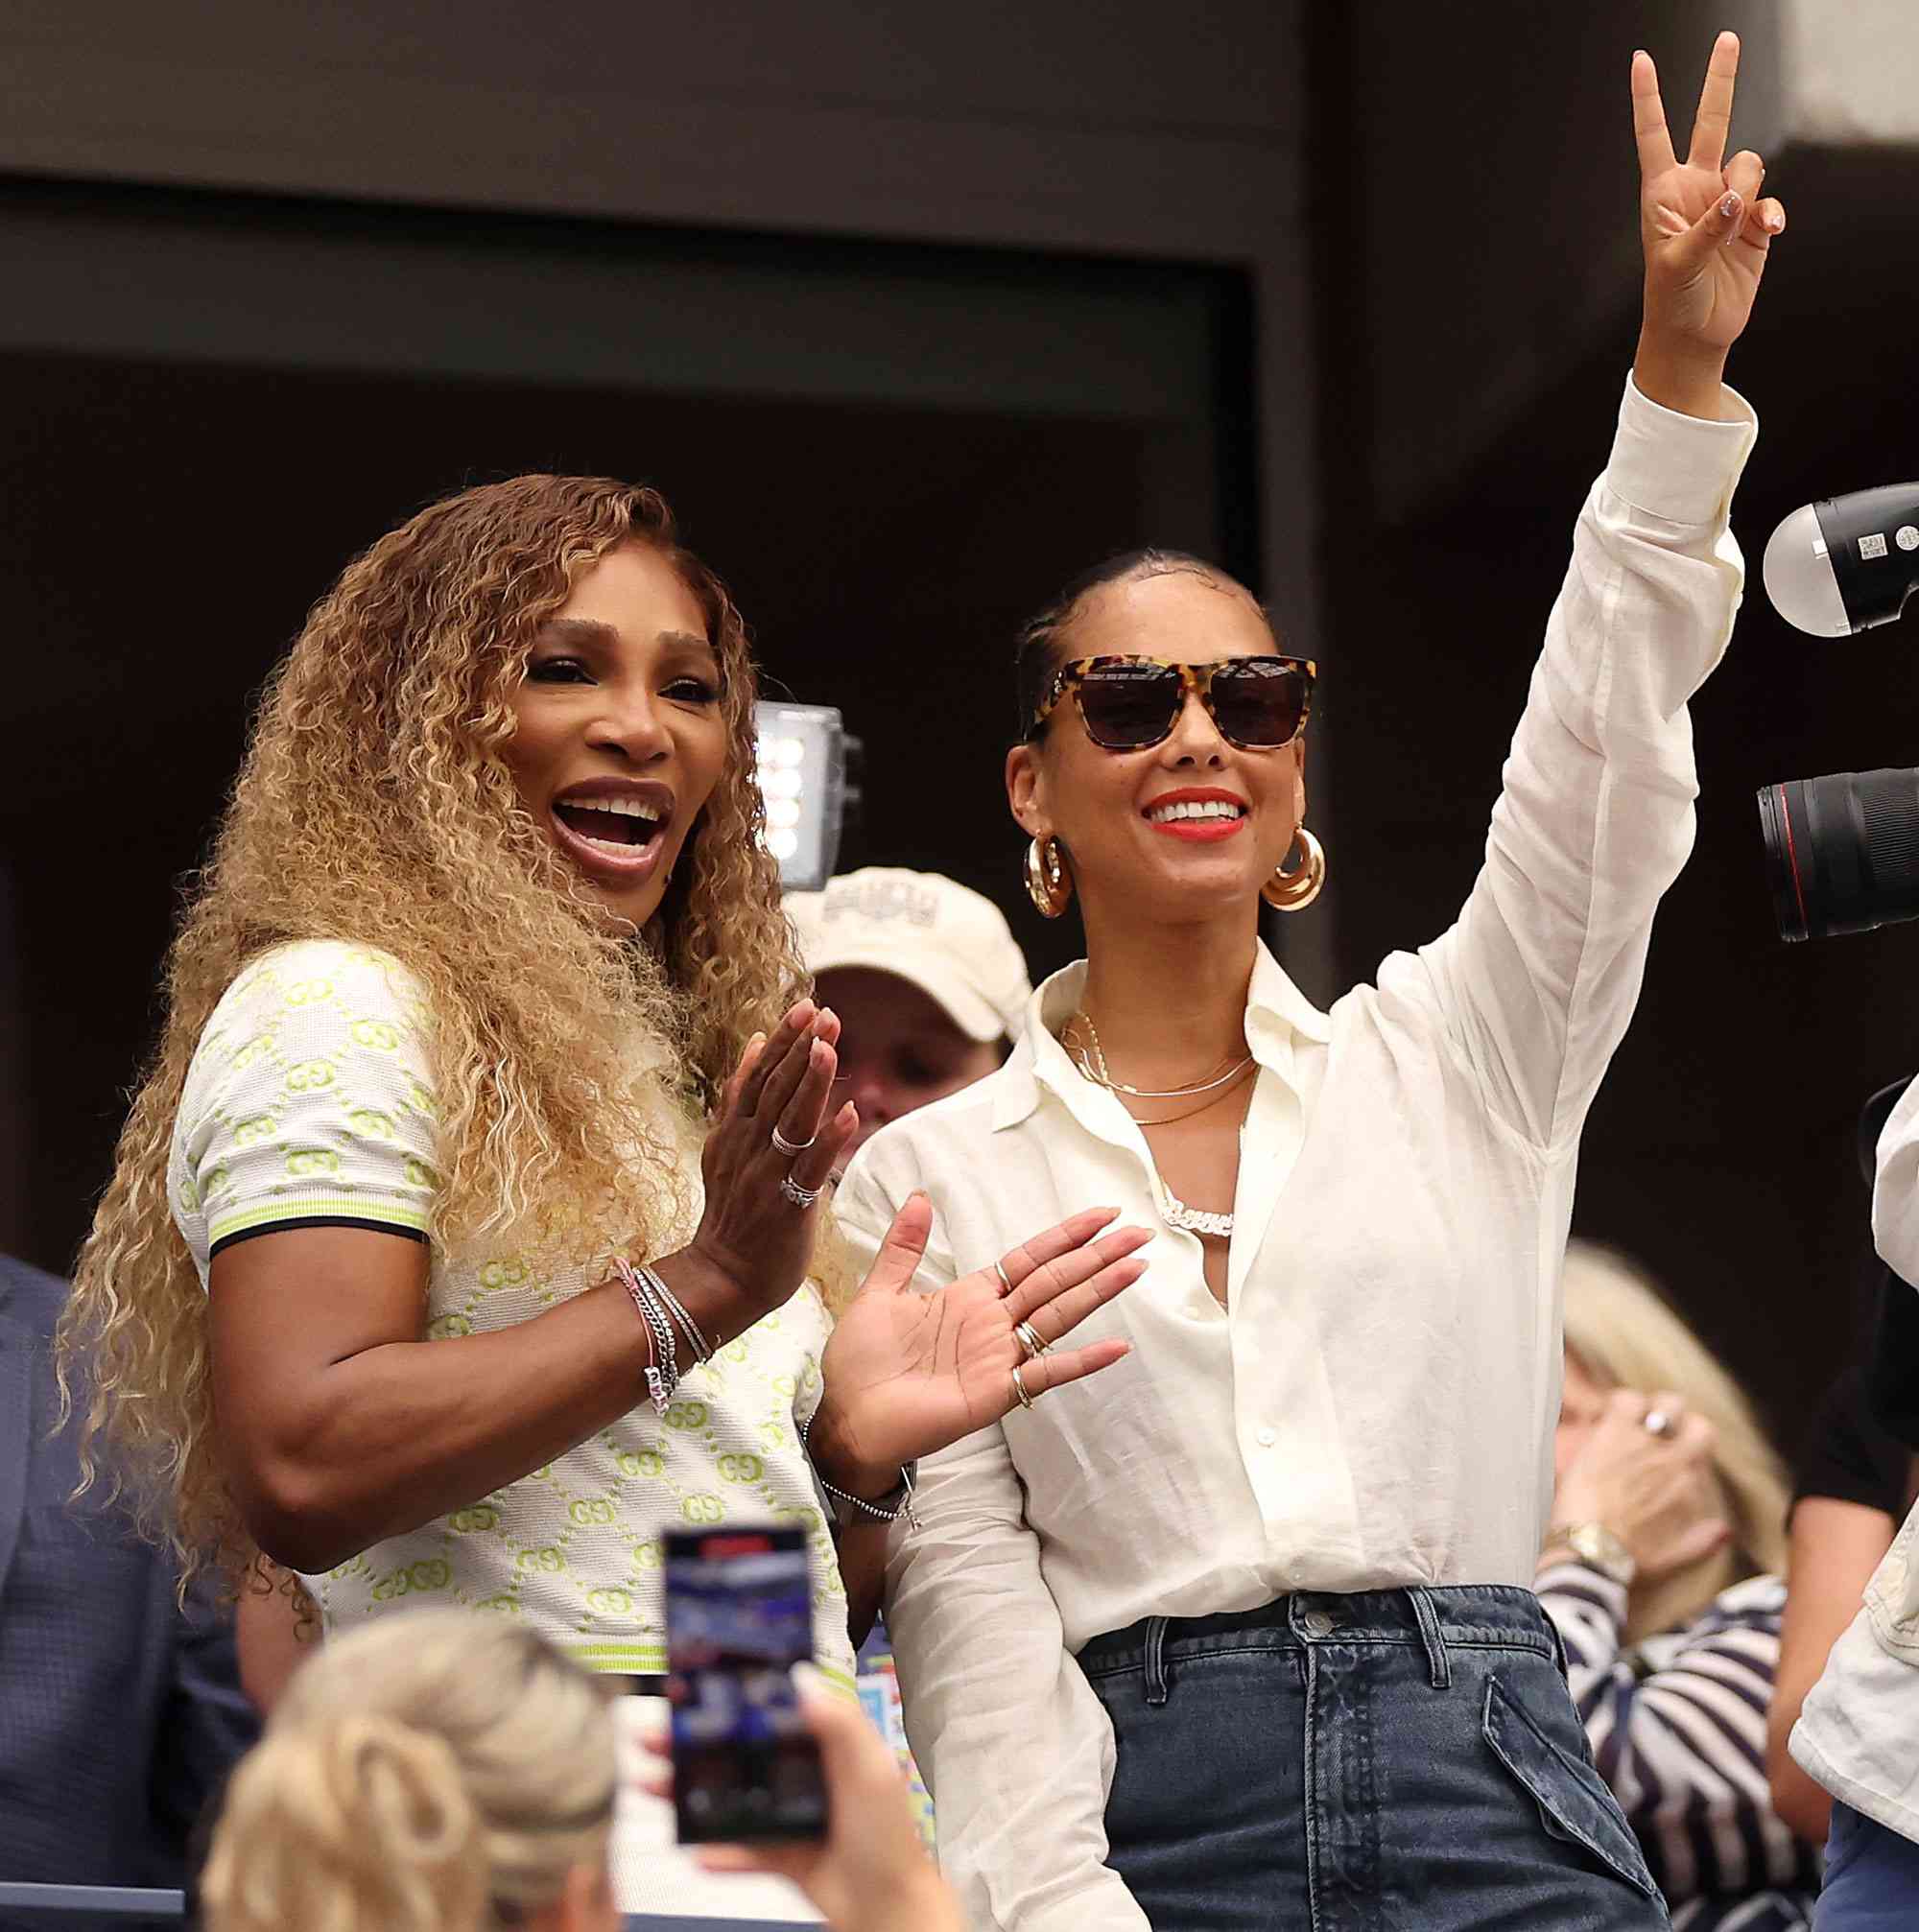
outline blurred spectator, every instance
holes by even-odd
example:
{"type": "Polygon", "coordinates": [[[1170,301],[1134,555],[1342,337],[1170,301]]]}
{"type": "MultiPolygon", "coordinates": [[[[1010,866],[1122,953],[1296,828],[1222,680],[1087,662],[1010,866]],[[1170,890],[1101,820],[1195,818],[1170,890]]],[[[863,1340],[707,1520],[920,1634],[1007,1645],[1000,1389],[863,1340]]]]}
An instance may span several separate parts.
{"type": "Polygon", "coordinates": [[[1823,1847],[1830,1823],[1833,1798],[1793,1761],[1786,1745],[1808,1692],[1823,1672],[1833,1645],[1858,1614],[1866,1583],[1884,1556],[1911,1501],[1910,1451],[1883,1429],[1869,1403],[1866,1371],[1858,1365],[1844,1371],[1821,1405],[1798,1462],[1789,1529],[1789,1584],[1776,1685],[1767,1726],[1767,1763],[1775,1809],[1803,1839],[1823,1847]]]}
{"type": "Polygon", "coordinates": [[[1773,1810],[1765,1771],[1766,1711],[1779,1657],[1788,1485],[1745,1396],[1645,1278],[1619,1256],[1575,1241],[1565,1270],[1565,1384],[1555,1448],[1555,1512],[1535,1585],[1567,1647],[1570,1684],[1599,1768],[1619,1800],[1670,1908],[1675,1932],[1787,1932],[1809,1924],[1819,1879],[1815,1855],[1773,1810]]]}
{"type": "MultiPolygon", "coordinates": [[[[238,1771],[214,1836],[201,1892],[209,1932],[309,1932],[309,1928],[379,1927],[381,1932],[615,1932],[620,1923],[607,1868],[618,1769],[614,1711],[629,1712],[645,1700],[621,1700],[526,1626],[491,1614],[420,1609],[337,1635],[286,1685],[261,1745],[238,1771]]],[[[835,1826],[826,1840],[770,1848],[713,1848],[699,1854],[709,1871],[780,1873],[799,1884],[839,1932],[961,1932],[957,1908],[919,1847],[889,1754],[850,1702],[821,1690],[817,1673],[802,1673],[802,1705],[820,1744],[835,1826]]],[[[638,1771],[637,1780],[663,1796],[671,1779],[662,1765],[638,1771]]]]}
{"type": "Polygon", "coordinates": [[[1023,956],[1001,911],[986,897],[942,875],[888,867],[869,867],[832,879],[821,892],[789,894],[785,901],[820,1001],[835,1010],[842,1024],[838,1097],[850,1097],[859,1109],[860,1127],[846,1159],[882,1126],[994,1072],[1007,1056],[1031,991],[1023,956]]]}
{"type": "Polygon", "coordinates": [[[168,1562],[94,1499],[76,1506],[78,1418],[60,1425],[49,1344],[67,1288],[53,1277],[0,1257],[0,1882],[178,1887],[183,1883],[187,1842],[195,1821],[257,1732],[256,1722],[239,1687],[229,1621],[197,1591],[182,1614],[168,1562]]]}
{"type": "Polygon", "coordinates": [[[405,1612],[333,1637],[289,1683],[259,1747],[237,1771],[214,1836],[201,1890],[208,1932],[296,1932],[305,1927],[379,1927],[381,1932],[472,1932],[510,1925],[572,1932],[618,1932],[607,1861],[616,1784],[608,1692],[529,1629],[508,1618],[456,1611],[405,1612]]]}

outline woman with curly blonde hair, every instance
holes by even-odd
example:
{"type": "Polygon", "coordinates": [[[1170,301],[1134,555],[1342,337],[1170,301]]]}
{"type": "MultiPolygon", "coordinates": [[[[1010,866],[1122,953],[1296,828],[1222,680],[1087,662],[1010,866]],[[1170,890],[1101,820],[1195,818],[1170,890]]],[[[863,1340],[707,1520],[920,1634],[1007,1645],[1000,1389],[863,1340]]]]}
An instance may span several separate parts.
{"type": "Polygon", "coordinates": [[[423,510],[346,567],[269,685],[231,802],[168,961],[166,1019],[80,1265],[62,1347],[89,1353],[96,1390],[83,1439],[188,1567],[213,1559],[237,1576],[261,1553],[302,1575],[329,1633],[421,1599],[514,1614],[587,1667],[655,1684],[665,1667],[656,1538],[664,1525],[777,1518],[811,1529],[821,1667],[851,1678],[844,1575],[866,1599],[914,1457],[1125,1352],[1112,1342],[1026,1360],[1137,1276],[1143,1236],[1080,1213],[929,1301],[906,1290],[932,1221],[925,1199],[907,1204],[865,1286],[834,1319],[807,1276],[827,1176],[859,1124],[850,1104],[829,1113],[838,1019],[803,998],[752,769],[754,675],[740,617],[719,578],[682,547],[656,493],[607,480],[530,476],[468,490],[423,510]],[[839,1549],[816,1504],[815,1469],[842,1519],[839,1549]]]}

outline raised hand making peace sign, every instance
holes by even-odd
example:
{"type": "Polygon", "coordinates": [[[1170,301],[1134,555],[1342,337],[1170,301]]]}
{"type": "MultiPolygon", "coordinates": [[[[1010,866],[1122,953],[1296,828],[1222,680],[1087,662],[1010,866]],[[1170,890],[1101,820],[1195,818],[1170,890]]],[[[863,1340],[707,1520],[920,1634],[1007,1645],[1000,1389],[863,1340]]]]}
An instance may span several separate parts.
{"type": "Polygon", "coordinates": [[[1725,355],[1748,320],[1772,240],[1786,228],[1785,209],[1776,199],[1759,197],[1765,171],[1761,156],[1745,149],[1724,161],[1740,55],[1738,35],[1721,33],[1713,51],[1684,163],[1675,156],[1651,57],[1641,50],[1632,57],[1631,88],[1641,179],[1641,231],[1646,263],[1643,324],[1635,375],[1642,390],[1656,402],[1687,413],[1716,417],[1725,355]]]}

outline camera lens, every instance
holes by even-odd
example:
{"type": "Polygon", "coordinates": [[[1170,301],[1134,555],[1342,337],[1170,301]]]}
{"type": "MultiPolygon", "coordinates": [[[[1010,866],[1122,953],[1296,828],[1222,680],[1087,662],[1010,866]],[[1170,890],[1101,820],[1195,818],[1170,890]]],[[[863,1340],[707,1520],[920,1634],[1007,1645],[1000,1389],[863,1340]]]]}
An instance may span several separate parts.
{"type": "Polygon", "coordinates": [[[1758,794],[1768,878],[1779,933],[1788,941],[1869,931],[1884,924],[1919,917],[1919,769],[1888,769],[1783,782],[1765,787],[1758,794]]]}

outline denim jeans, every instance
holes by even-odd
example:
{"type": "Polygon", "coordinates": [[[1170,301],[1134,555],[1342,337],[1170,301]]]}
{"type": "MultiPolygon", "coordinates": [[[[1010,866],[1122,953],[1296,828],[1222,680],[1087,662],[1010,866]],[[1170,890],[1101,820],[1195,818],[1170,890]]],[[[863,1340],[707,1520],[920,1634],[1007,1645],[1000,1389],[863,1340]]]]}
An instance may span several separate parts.
{"type": "Polygon", "coordinates": [[[1556,1636],[1531,1592],[1504,1585],[1288,1596],[1258,1611],[1190,1619],[1150,1618],[1090,1641],[1078,1660],[1115,1725],[1117,1764],[1106,1813],[1109,1856],[1157,1932],[1625,1932],[1668,1927],[1668,1914],[1632,1833],[1596,1769],[1566,1685],[1556,1636]]]}
{"type": "Polygon", "coordinates": [[[1829,1831],[1824,1884],[1813,1920],[1814,1932],[1907,1932],[1919,1923],[1919,1845],[1836,1800],[1829,1831]]]}

